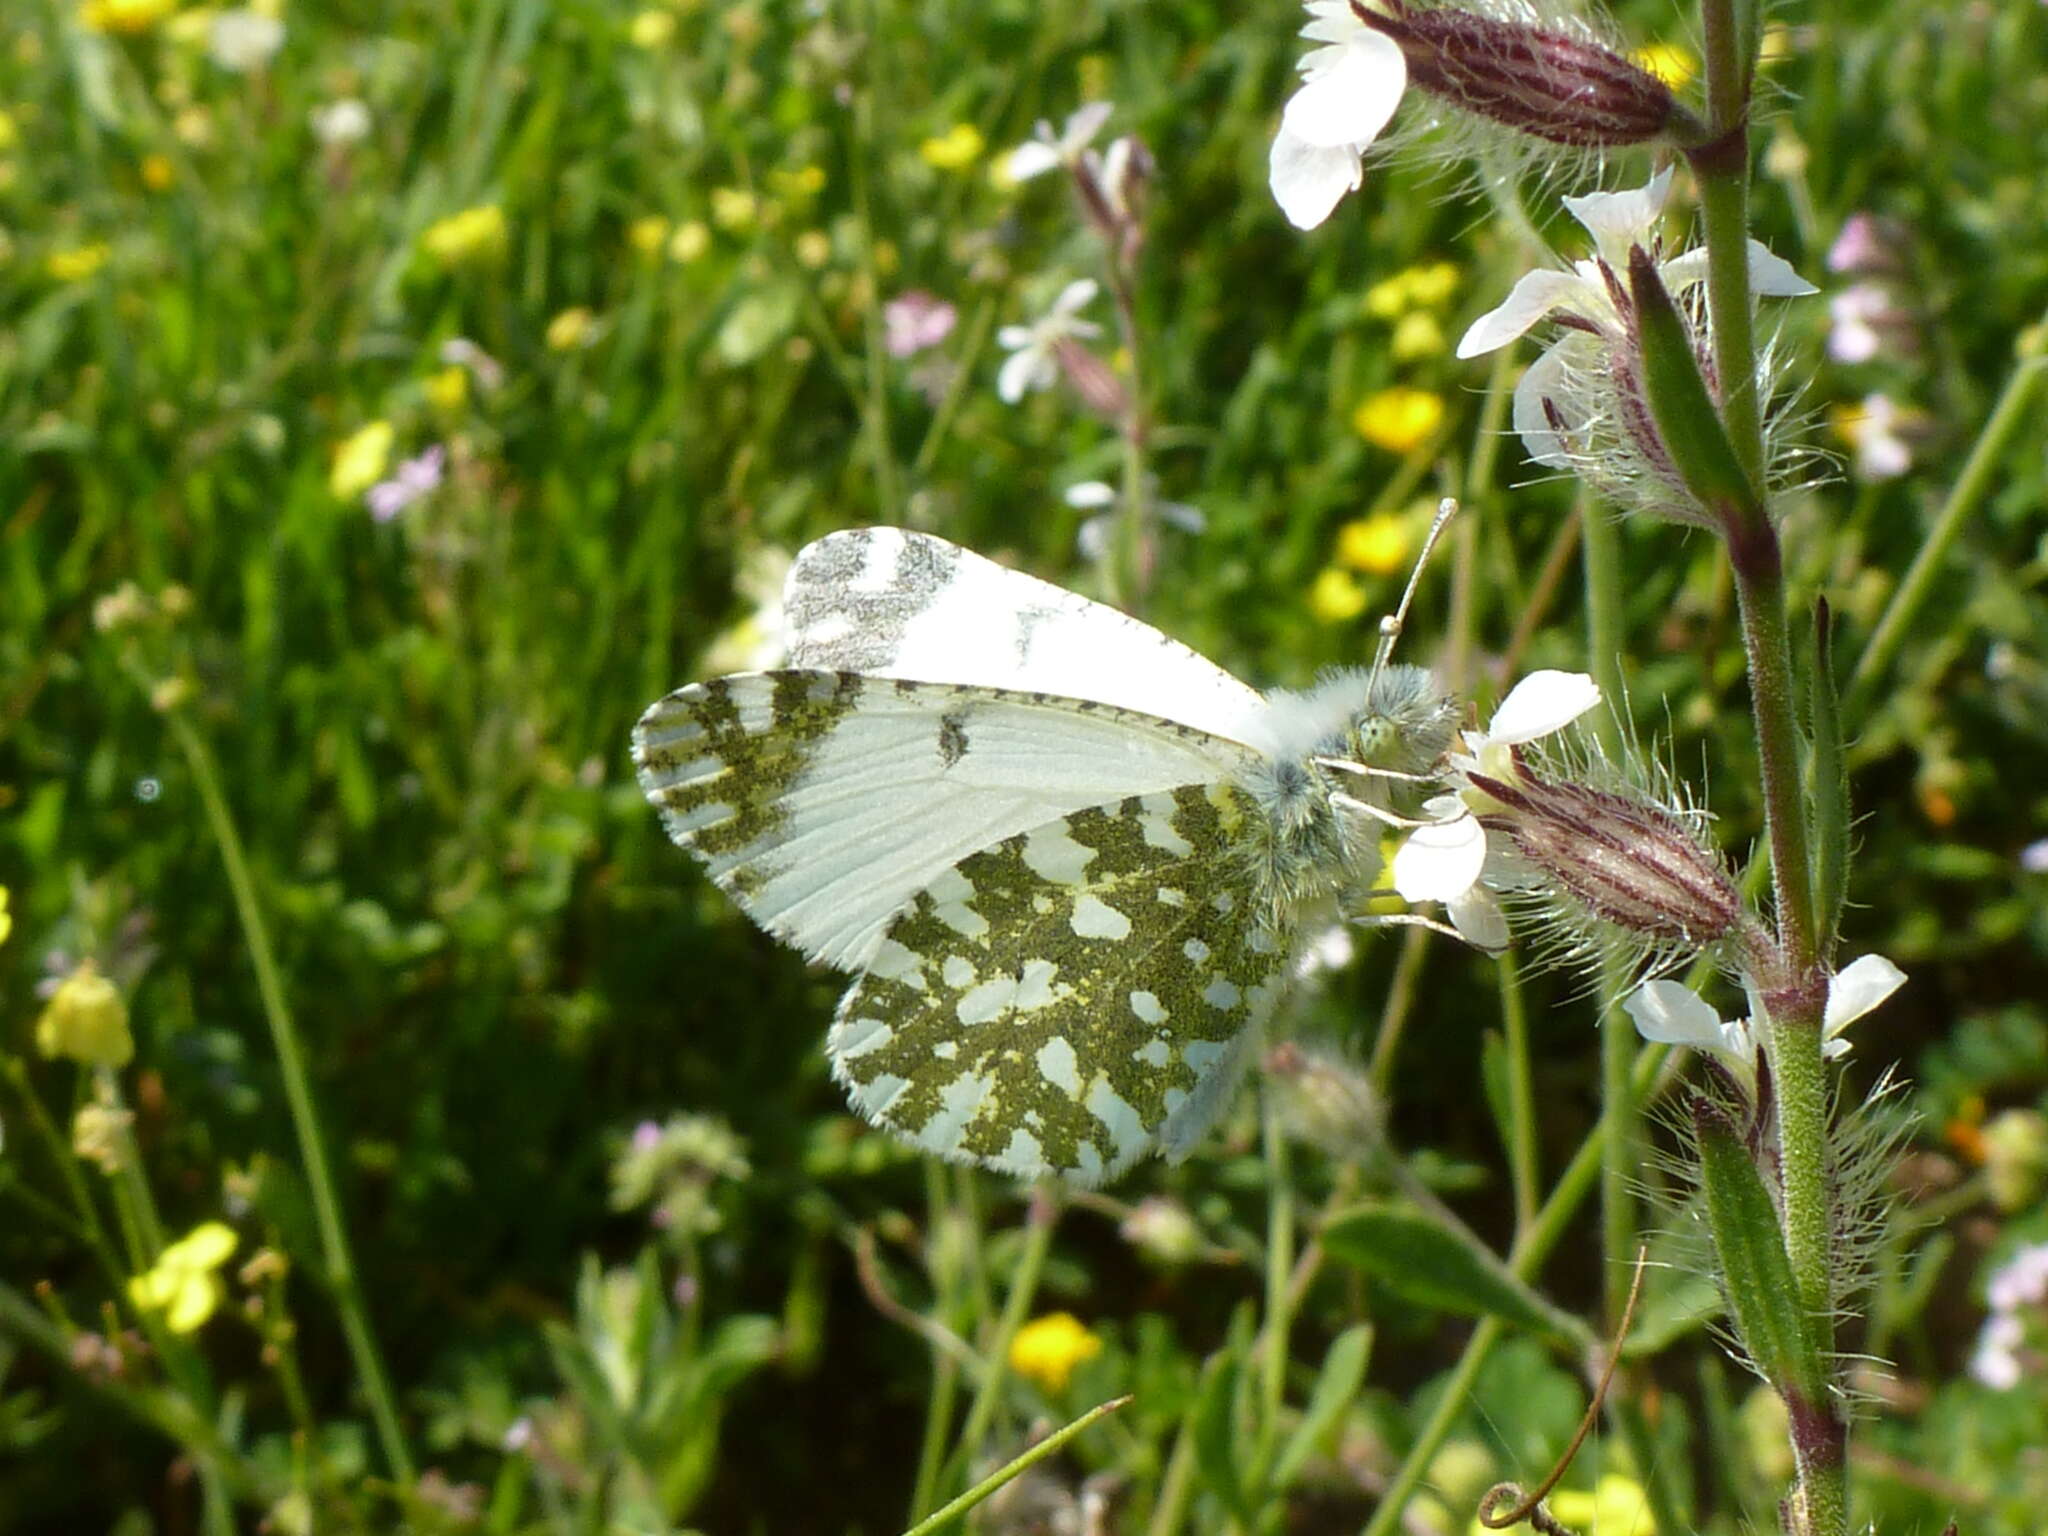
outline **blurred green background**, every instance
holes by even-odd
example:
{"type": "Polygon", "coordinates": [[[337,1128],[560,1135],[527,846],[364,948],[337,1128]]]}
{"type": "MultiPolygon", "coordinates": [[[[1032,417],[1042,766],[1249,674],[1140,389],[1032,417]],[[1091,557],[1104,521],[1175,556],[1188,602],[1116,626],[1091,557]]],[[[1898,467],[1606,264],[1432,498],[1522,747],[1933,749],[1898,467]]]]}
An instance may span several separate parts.
{"type": "MultiPolygon", "coordinates": [[[[687,1519],[714,1531],[900,1529],[931,1392],[929,1350],[875,1308],[856,1274],[862,1232],[906,1270],[937,1191],[987,1224],[986,1273],[1001,1275],[1018,1239],[1014,1188],[938,1175],[850,1122],[819,1047],[839,984],[758,934],[665,838],[630,778],[626,732],[645,703],[683,681],[740,664],[773,560],[833,527],[901,521],[1098,592],[1066,489],[1120,472],[1115,432],[1061,391],[997,400],[995,327],[1025,320],[1100,260],[1057,175],[1014,186],[993,170],[1035,122],[1105,98],[1156,158],[1137,306],[1159,494],[1200,508],[1203,532],[1169,531],[1146,617],[1261,685],[1362,658],[1407,566],[1419,504],[1456,492],[1469,507],[1405,643],[1487,706],[1521,670],[1585,663],[1572,488],[1526,465],[1499,412],[1527,350],[1461,364],[1448,346],[1534,259],[1524,231],[1457,171],[1386,159],[1317,234],[1290,231],[1265,190],[1265,150],[1299,50],[1292,5],[1084,3],[291,3],[270,31],[170,0],[26,0],[0,18],[0,857],[13,931],[0,949],[0,1050],[22,1068],[0,1096],[0,1278],[89,1331],[111,1291],[44,1202],[64,1188],[20,1090],[67,1120],[84,1076],[32,1050],[39,995],[87,956],[127,995],[138,1051],[125,1079],[142,1166],[173,1234],[214,1218],[291,1257],[295,1348],[321,1455],[313,1490],[376,1528],[366,1411],[329,1301],[247,946],[169,705],[211,745],[308,1054],[368,1299],[416,1454],[504,1530],[541,1518],[548,1469],[519,1474],[521,1424],[597,1426],[546,1329],[570,1326],[585,1256],[687,1276],[678,1328],[772,1319],[731,1383],[722,1443],[692,1451],[687,1519]],[[636,1123],[716,1115],[744,1144],[745,1176],[706,1176],[687,1244],[609,1199],[636,1123]],[[910,359],[885,348],[883,305],[914,289],[954,306],[951,334],[910,359]],[[431,451],[439,483],[385,518],[365,497],[431,451]]],[[[1862,1437],[1865,1514],[1898,1529],[2034,1530],[2048,1486],[2048,1376],[1998,1392],[1967,1376],[1988,1263],[2048,1229],[2037,1176],[1993,1196],[1984,1128],[2048,1092],[2048,874],[2022,856],[2048,834],[2048,465],[2032,428],[2000,460],[1895,659],[1851,698],[1861,846],[1847,943],[1897,960],[1912,985],[1858,1031],[1855,1082],[1900,1064],[1921,1117],[1898,1177],[1908,1202],[1870,1342],[1901,1364],[1862,1437]]],[[[2001,3],[1786,6],[1774,11],[1756,198],[1759,233],[1826,293],[1768,309],[1803,436],[1833,457],[1784,504],[1795,595],[1829,597],[1847,675],[2048,305],[2048,9],[2001,3]],[[1826,256],[1855,214],[1874,218],[1876,254],[1832,273],[1826,256]]],[[[1085,1206],[1062,1226],[1041,1290],[1106,1338],[1098,1395],[1156,1383],[1120,1455],[1139,1480],[1240,1298],[1257,1296],[1268,1178],[1249,1095],[1209,1154],[1132,1175],[1117,1200],[1163,1192],[1237,1262],[1158,1265],[1085,1206]]],[[[1638,521],[1624,524],[1630,702],[1741,854],[1759,830],[1731,590],[1710,539],[1638,521]]],[[[33,1350],[0,1354],[0,1530],[192,1530],[197,1496],[171,1445],[33,1350]]],[[[1483,1234],[1504,1243],[1512,1216],[1479,1062],[1501,1006],[1493,963],[1432,944],[1388,1096],[1392,1138],[1483,1234]]],[[[1347,1281],[1310,1291],[1296,1350],[1306,1369],[1361,1304],[1381,1329],[1359,1415],[1396,1448],[1468,1325],[1347,1281]]],[[[1741,1399],[1747,1387],[1692,1333],[1653,1366],[1700,1526],[1736,1530],[1741,1399]]],[[[1562,1165],[1597,1112],[1596,1034],[1578,978],[1528,974],[1545,1167],[1562,1165]]],[[[1506,1355],[1470,1430],[1499,1476],[1535,1476],[1577,1416],[1576,1378],[1535,1353],[1506,1355]]],[[[289,1463],[293,1413],[234,1270],[202,1353],[259,1465],[289,1463]]],[[[1368,1051],[1400,944],[1371,939],[1295,1022],[1368,1051]]],[[[1626,5],[1618,33],[1683,69],[1695,23],[1659,4],[1626,5]]],[[[1548,1294],[1588,1306],[1600,1284],[1590,1236],[1545,1273],[1548,1294]]],[[[1591,185],[1589,166],[1527,189],[1528,217],[1576,254],[1554,196],[1591,185]]],[[[1306,1146],[1288,1174],[1315,1194],[1345,1175],[1306,1146]]],[[[1363,1475],[1326,1526],[1305,1502],[1289,1529],[1355,1528],[1363,1475]]]]}

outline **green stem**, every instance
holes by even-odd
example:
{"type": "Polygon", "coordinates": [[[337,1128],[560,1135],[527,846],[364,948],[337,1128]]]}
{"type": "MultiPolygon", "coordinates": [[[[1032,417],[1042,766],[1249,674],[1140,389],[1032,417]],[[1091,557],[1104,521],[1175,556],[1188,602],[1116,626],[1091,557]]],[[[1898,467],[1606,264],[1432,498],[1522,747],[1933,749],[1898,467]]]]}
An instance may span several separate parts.
{"type": "Polygon", "coordinates": [[[1291,1321],[1291,1275],[1294,1264],[1295,1200],[1277,1093],[1263,1095],[1263,1125],[1269,1198],[1265,1275],[1265,1318],[1261,1364],[1261,1402],[1252,1474],[1247,1480],[1251,1489],[1263,1489],[1270,1470],[1283,1410],[1291,1321]]]}
{"type": "Polygon", "coordinates": [[[397,1481],[408,1487],[414,1480],[413,1465],[400,1429],[395,1403],[365,1307],[322,1136],[299,1037],[287,1003],[254,884],[207,745],[182,712],[174,708],[165,718],[185,757],[219,850],[254,971],[301,1155],[322,1246],[325,1277],[334,1296],[350,1355],[366,1398],[386,1464],[397,1481]]]}
{"type": "MultiPolygon", "coordinates": [[[[878,85],[871,75],[855,93],[853,113],[854,142],[848,155],[854,211],[860,235],[859,259],[865,292],[865,342],[866,386],[863,416],[875,473],[875,508],[882,522],[900,522],[901,505],[888,408],[887,354],[884,344],[880,274],[875,255],[875,240],[868,167],[877,142],[873,112],[878,85]]],[[[871,7],[872,38],[883,36],[878,4],[871,7]]]]}
{"type": "MultiPolygon", "coordinates": [[[[1605,1140],[1601,1175],[1604,1315],[1612,1325],[1625,1307],[1637,1242],[1635,1182],[1638,1163],[1637,1110],[1630,1087],[1635,1040],[1614,1009],[1626,977],[1619,957],[1603,958],[1598,994],[1602,1095],[1611,1131],[1605,1140]]],[[[1579,506],[1585,582],[1589,666],[1607,706],[1596,714],[1592,727],[1609,757],[1618,759],[1624,744],[1625,681],[1620,670],[1626,629],[1618,522],[1590,496],[1581,496],[1579,506]]]]}
{"type": "Polygon", "coordinates": [[[1701,9],[1711,142],[1691,152],[1690,160],[1698,182],[1708,255],[1708,299],[1714,357],[1724,424],[1739,461],[1755,487],[1763,484],[1761,413],[1756,381],[1756,359],[1748,264],[1749,153],[1747,127],[1748,60],[1743,59],[1731,0],[1703,0],[1701,9]]]}
{"type": "Polygon", "coordinates": [[[1127,1395],[1099,1405],[1042,1440],[908,1531],[904,1536],[931,1536],[965,1514],[1034,1464],[1058,1451],[1070,1440],[1108,1414],[1128,1404],[1132,1399],[1127,1395]]]}
{"type": "Polygon", "coordinates": [[[1767,524],[1752,533],[1730,538],[1730,558],[1736,582],[1746,654],[1763,789],[1779,941],[1793,976],[1803,978],[1813,969],[1818,955],[1801,751],[1784,595],[1782,559],[1775,531],[1767,524]]]}
{"type": "Polygon", "coordinates": [[[1508,951],[1496,960],[1507,1059],[1509,1124],[1507,1128],[1507,1150],[1515,1216],[1515,1232],[1518,1237],[1533,1225],[1537,1209],[1538,1154],[1535,1099],[1529,1040],[1528,1012],[1513,951],[1508,951]]]}
{"type": "Polygon", "coordinates": [[[1953,544],[1990,489],[1993,475],[2022,428],[2035,423],[2032,404],[2037,385],[2048,376],[2048,357],[2033,357],[2020,364],[2010,376],[1957,481],[1879,621],[1853,672],[1842,707],[1844,724],[1850,727],[1867,712],[1874,690],[1885,677],[1953,544]]]}
{"type": "Polygon", "coordinates": [[[962,1476],[992,1424],[1008,1369],[1009,1347],[1031,1307],[1057,1222],[1057,1206],[1043,1183],[1032,1191],[1023,1244],[994,1337],[990,1340],[986,1363],[953,1457],[962,1476]]]}
{"type": "MultiPolygon", "coordinates": [[[[1504,1331],[1496,1319],[1486,1318],[1474,1330],[1430,1418],[1409,1449],[1365,1528],[1364,1536],[1391,1536],[1408,1502],[1466,1406],[1472,1383],[1504,1331]]],[[[1567,1166],[1530,1227],[1518,1238],[1508,1262],[1515,1277],[1530,1282],[1564,1235],[1574,1215],[1599,1177],[1613,1115],[1611,1103],[1567,1166]]],[[[1669,1046],[1648,1046],[1636,1053],[1629,1094],[1635,1102],[1647,1097],[1671,1053],[1669,1046]]]]}

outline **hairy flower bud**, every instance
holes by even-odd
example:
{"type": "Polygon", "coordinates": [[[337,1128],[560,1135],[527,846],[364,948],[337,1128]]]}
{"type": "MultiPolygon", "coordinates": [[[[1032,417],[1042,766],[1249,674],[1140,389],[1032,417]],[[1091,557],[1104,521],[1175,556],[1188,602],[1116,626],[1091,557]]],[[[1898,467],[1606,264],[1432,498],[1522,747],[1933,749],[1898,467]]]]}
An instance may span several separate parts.
{"type": "Polygon", "coordinates": [[[1665,82],[1616,52],[1558,30],[1499,19],[1463,9],[1409,5],[1405,0],[1378,0],[1372,7],[1352,0],[1352,9],[1362,23],[1392,39],[1402,50],[1411,84],[1465,111],[1551,143],[1580,148],[1605,148],[1639,144],[1657,138],[1671,126],[1680,109],[1665,82]]]}
{"type": "Polygon", "coordinates": [[[1615,926],[1652,945],[1675,944],[1696,950],[1740,935],[1747,919],[1741,893],[1717,856],[1678,816],[1660,804],[1616,790],[1537,778],[1518,757],[1516,774],[1496,777],[1474,771],[1466,780],[1499,807],[1481,817],[1488,830],[1507,834],[1522,858],[1542,872],[1591,919],[1615,926]]]}

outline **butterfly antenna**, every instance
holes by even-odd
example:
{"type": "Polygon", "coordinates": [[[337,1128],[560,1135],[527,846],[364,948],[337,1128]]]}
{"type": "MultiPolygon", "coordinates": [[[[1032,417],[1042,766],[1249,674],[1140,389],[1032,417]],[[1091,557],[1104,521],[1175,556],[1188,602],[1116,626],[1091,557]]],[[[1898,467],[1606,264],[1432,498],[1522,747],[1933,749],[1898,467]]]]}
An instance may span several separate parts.
{"type": "Polygon", "coordinates": [[[1446,497],[1441,500],[1396,610],[1380,620],[1380,638],[1368,680],[1368,692],[1376,684],[1389,661],[1395,644],[1403,629],[1409,609],[1430,556],[1444,529],[1458,510],[1459,504],[1454,498],[1446,497]]]}

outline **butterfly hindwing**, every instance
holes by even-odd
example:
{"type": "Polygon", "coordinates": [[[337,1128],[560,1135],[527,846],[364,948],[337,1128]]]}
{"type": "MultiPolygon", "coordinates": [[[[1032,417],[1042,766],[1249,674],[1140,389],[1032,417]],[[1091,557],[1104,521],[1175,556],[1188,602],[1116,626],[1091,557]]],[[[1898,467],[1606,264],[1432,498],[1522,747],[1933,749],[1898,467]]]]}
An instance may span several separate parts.
{"type": "Polygon", "coordinates": [[[793,665],[935,682],[968,683],[1077,698],[1134,709],[1237,741],[1264,710],[1260,695],[1214,663],[1139,619],[999,564],[935,536],[886,526],[835,532],[801,550],[785,584],[784,608],[793,665]]]}
{"type": "Polygon", "coordinates": [[[1097,703],[946,683],[930,684],[821,670],[788,670],[720,678],[679,689],[649,708],[634,732],[634,756],[643,790],[661,812],[672,838],[704,860],[713,876],[762,926],[817,958],[850,970],[865,969],[888,924],[916,893],[968,855],[1069,812],[1129,795],[1227,776],[1244,762],[1245,749],[1166,720],[1097,703]]]}
{"type": "Polygon", "coordinates": [[[942,1155],[1029,1176],[1056,1171],[1088,1184],[1114,1175],[1156,1147],[1183,1157],[1227,1101],[1283,986],[1287,945],[1255,909],[1241,852],[1254,804],[1228,783],[1196,783],[1077,810],[962,859],[918,892],[889,926],[865,973],[844,996],[827,1043],[834,1069],[862,1114],[942,1155]]]}

